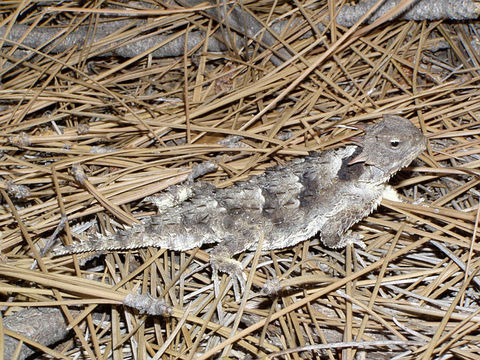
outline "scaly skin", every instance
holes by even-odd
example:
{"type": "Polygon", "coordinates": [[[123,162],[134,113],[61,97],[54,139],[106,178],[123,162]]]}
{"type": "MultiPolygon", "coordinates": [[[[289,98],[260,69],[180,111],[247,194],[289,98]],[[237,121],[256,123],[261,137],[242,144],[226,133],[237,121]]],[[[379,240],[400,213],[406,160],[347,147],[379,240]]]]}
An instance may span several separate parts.
{"type": "Polygon", "coordinates": [[[365,128],[365,135],[355,140],[358,145],[328,151],[293,160],[283,166],[277,166],[258,176],[224,189],[219,189],[198,183],[192,187],[190,199],[147,219],[140,225],[109,235],[98,235],[88,240],[65,247],[54,249],[54,256],[72,253],[106,250],[125,250],[152,246],[167,249],[184,251],[210,243],[218,243],[212,253],[212,264],[214,268],[233,273],[239,265],[231,256],[246,250],[255,251],[259,240],[263,236],[263,250],[279,249],[295,245],[319,233],[324,244],[333,248],[339,248],[354,239],[347,229],[373,211],[381,201],[383,194],[388,188],[387,181],[395,172],[407,165],[425,149],[426,139],[410,121],[397,116],[385,116],[383,120],[365,128]]]}

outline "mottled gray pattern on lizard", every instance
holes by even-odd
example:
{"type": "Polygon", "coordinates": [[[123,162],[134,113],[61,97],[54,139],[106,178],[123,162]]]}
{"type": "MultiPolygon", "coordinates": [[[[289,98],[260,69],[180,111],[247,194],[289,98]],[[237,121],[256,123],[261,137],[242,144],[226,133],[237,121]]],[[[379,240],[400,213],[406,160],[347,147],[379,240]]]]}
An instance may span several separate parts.
{"type": "Polygon", "coordinates": [[[295,245],[319,233],[323,243],[329,247],[340,248],[356,238],[347,230],[354,224],[372,212],[378,205],[389,186],[385,184],[395,172],[407,165],[425,149],[426,141],[421,132],[409,121],[400,117],[390,115],[373,125],[365,126],[365,135],[354,140],[358,145],[313,154],[270,169],[263,174],[224,189],[219,189],[205,184],[192,186],[190,199],[144,220],[142,225],[135,225],[127,230],[108,235],[99,235],[88,240],[68,246],[54,249],[53,255],[103,250],[124,250],[150,246],[167,249],[183,251],[211,243],[218,243],[212,252],[212,264],[215,268],[232,273],[238,271],[239,264],[230,257],[245,250],[255,251],[259,240],[263,236],[263,250],[279,249],[295,245]]]}

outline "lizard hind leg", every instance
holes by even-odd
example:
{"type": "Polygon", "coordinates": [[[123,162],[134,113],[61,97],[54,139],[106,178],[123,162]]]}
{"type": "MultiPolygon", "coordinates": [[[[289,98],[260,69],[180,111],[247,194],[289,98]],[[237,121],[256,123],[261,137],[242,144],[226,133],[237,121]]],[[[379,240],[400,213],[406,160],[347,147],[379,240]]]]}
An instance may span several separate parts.
{"type": "Polygon", "coordinates": [[[210,262],[211,264],[213,275],[212,273],[212,278],[217,296],[220,294],[220,282],[218,272],[223,272],[231,276],[234,291],[235,301],[240,302],[241,298],[241,294],[245,293],[245,286],[246,280],[245,276],[243,272],[242,265],[239,261],[220,254],[212,254],[210,262]]]}
{"type": "Polygon", "coordinates": [[[238,237],[232,235],[220,242],[211,252],[210,262],[213,273],[214,288],[219,289],[218,271],[223,272],[231,276],[234,291],[235,301],[239,302],[241,298],[241,294],[245,294],[246,279],[241,262],[232,258],[233,256],[243,251],[252,249],[257,241],[258,237],[251,231],[247,231],[247,232],[238,237]]]}

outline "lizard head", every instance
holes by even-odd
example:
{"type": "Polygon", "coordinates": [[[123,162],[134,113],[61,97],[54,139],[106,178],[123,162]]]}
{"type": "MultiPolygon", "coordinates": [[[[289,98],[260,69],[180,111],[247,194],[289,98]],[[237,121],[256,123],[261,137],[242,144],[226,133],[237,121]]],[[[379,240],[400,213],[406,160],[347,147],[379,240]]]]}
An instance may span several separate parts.
{"type": "Polygon", "coordinates": [[[354,142],[362,148],[361,153],[349,162],[349,165],[362,162],[366,165],[367,170],[364,175],[368,181],[377,180],[381,183],[389,179],[395,172],[408,165],[426,148],[426,138],[410,121],[401,117],[392,115],[384,115],[383,120],[372,125],[361,127],[365,132],[364,136],[355,139],[354,142]]]}

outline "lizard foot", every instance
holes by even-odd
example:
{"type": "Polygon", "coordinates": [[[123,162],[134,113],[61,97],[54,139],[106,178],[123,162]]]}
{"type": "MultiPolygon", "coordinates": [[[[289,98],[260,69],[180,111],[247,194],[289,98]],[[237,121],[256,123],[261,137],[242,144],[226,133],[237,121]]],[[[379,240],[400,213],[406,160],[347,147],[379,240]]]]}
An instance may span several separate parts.
{"type": "Polygon", "coordinates": [[[356,245],[363,249],[366,247],[363,241],[363,235],[355,233],[349,230],[343,234],[339,234],[336,232],[322,232],[321,236],[322,242],[328,247],[336,249],[343,248],[348,245],[356,245]]]}
{"type": "Polygon", "coordinates": [[[212,267],[213,273],[213,279],[215,288],[219,289],[218,271],[224,272],[231,276],[232,280],[235,299],[236,302],[239,302],[241,298],[241,294],[243,294],[245,290],[246,278],[243,272],[241,263],[234,259],[225,256],[212,254],[210,262],[212,267]]]}
{"type": "Polygon", "coordinates": [[[363,241],[364,236],[360,234],[356,233],[353,232],[349,230],[344,236],[342,240],[344,246],[349,245],[355,245],[361,248],[361,249],[365,249],[366,247],[365,243],[363,241]]]}

